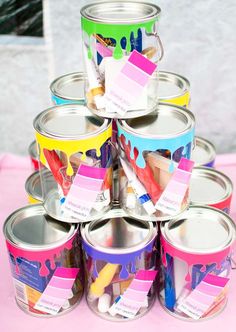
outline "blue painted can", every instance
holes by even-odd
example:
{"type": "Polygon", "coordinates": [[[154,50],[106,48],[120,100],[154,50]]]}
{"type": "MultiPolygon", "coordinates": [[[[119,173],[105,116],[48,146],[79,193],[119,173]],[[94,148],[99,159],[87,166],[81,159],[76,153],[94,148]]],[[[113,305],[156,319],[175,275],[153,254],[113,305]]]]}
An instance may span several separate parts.
{"type": "Polygon", "coordinates": [[[61,76],[57,78],[52,82],[50,86],[51,96],[53,103],[53,104],[57,105],[72,104],[77,104],[84,105],[85,103],[85,77],[84,73],[80,72],[75,72],[77,73],[71,73],[61,76]]]}

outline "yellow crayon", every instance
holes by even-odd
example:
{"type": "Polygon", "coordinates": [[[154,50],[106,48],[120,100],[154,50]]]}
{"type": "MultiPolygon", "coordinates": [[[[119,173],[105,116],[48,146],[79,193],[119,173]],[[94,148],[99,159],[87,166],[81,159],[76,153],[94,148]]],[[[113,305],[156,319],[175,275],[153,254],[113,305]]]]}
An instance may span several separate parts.
{"type": "Polygon", "coordinates": [[[93,297],[97,298],[103,295],[106,287],[110,284],[116,272],[119,265],[117,264],[115,264],[107,263],[99,273],[98,276],[95,281],[91,284],[89,292],[89,294],[92,298],[93,297]]]}

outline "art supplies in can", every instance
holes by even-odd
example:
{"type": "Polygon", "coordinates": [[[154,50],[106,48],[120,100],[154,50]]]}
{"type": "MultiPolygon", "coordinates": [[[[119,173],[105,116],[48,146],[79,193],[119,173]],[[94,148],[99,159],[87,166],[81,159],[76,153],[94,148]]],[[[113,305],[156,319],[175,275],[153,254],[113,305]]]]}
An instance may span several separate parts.
{"type": "Polygon", "coordinates": [[[216,156],[216,151],[214,145],[209,141],[201,137],[197,136],[195,138],[195,142],[191,158],[194,162],[196,167],[199,166],[214,167],[215,160],[216,156]]]}
{"type": "Polygon", "coordinates": [[[231,212],[230,211],[230,206],[232,198],[233,188],[233,184],[229,177],[223,173],[217,170],[211,168],[205,167],[194,167],[192,175],[190,185],[190,200],[191,204],[196,205],[208,205],[222,210],[227,213],[231,212]]]}
{"type": "Polygon", "coordinates": [[[156,221],[161,220],[168,220],[169,218],[182,212],[188,207],[188,195],[189,183],[193,166],[193,162],[189,160],[191,156],[191,152],[194,138],[194,128],[195,122],[193,114],[185,108],[169,104],[160,103],[156,111],[146,116],[134,119],[124,120],[118,120],[118,138],[120,150],[120,165],[123,170],[120,174],[120,203],[123,209],[129,214],[139,219],[156,221]]]}
{"type": "Polygon", "coordinates": [[[190,105],[190,84],[189,80],[182,76],[178,74],[170,72],[165,71],[161,71],[160,70],[159,75],[158,98],[160,102],[165,103],[167,103],[177,105],[188,108],[190,105]]]}
{"type": "Polygon", "coordinates": [[[162,305],[170,314],[182,319],[196,321],[211,317],[221,312],[228,300],[231,266],[231,261],[232,249],[235,239],[236,230],[233,220],[226,214],[222,211],[208,206],[191,206],[180,217],[172,219],[167,223],[161,223],[161,239],[162,261],[163,265],[162,276],[163,283],[160,285],[159,298],[162,305]]]}
{"type": "Polygon", "coordinates": [[[68,104],[77,104],[84,105],[85,103],[85,95],[84,97],[85,89],[84,85],[85,83],[85,74],[82,72],[74,72],[76,73],[71,73],[61,76],[57,78],[52,82],[50,86],[51,96],[52,100],[55,105],[68,104]]]}
{"type": "Polygon", "coordinates": [[[142,2],[121,1],[113,1],[88,4],[81,9],[81,21],[82,27],[84,60],[87,77],[86,91],[87,105],[95,114],[108,118],[128,118],[140,116],[150,113],[156,106],[158,101],[157,97],[158,93],[158,68],[157,64],[163,55],[163,48],[158,33],[158,23],[161,10],[154,4],[142,2]]]}
{"type": "Polygon", "coordinates": [[[4,231],[15,292],[16,301],[19,307],[24,311],[30,314],[37,316],[49,317],[56,316],[69,311],[78,303],[82,296],[83,292],[83,274],[81,258],[81,251],[78,234],[78,228],[73,224],[61,223],[47,215],[42,205],[37,204],[24,207],[13,212],[6,220],[4,226],[4,231]]]}
{"type": "Polygon", "coordinates": [[[156,239],[157,231],[153,224],[148,222],[135,219],[130,217],[120,209],[113,209],[102,219],[81,226],[82,243],[85,254],[85,268],[87,272],[88,280],[87,292],[86,296],[88,305],[93,312],[102,317],[114,321],[125,321],[137,318],[145,314],[151,307],[155,300],[157,270],[156,269],[156,239]]]}
{"type": "Polygon", "coordinates": [[[39,158],[40,162],[50,171],[54,179],[55,185],[54,189],[49,181],[46,173],[40,172],[43,194],[44,207],[49,215],[59,220],[66,222],[86,222],[103,216],[104,212],[110,209],[112,200],[112,164],[111,139],[112,132],[111,121],[94,115],[84,106],[71,104],[56,106],[48,109],[39,114],[34,121],[34,127],[36,131],[36,139],[40,150],[39,158]]]}
{"type": "MultiPolygon", "coordinates": [[[[36,171],[27,178],[25,185],[25,190],[27,194],[28,198],[28,202],[31,204],[36,204],[43,203],[43,198],[41,180],[39,171],[36,171]]],[[[51,183],[51,189],[55,188],[57,187],[55,183],[54,179],[50,171],[45,168],[45,169],[41,171],[46,174],[43,175],[44,178],[48,178],[47,179],[48,186],[49,188],[51,183]]]]}

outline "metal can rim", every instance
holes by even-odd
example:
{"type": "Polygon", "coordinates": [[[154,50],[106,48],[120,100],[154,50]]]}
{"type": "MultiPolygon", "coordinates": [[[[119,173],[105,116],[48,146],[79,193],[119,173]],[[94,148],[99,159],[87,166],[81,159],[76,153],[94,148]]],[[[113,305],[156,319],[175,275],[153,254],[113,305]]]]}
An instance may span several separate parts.
{"type": "MultiPolygon", "coordinates": [[[[163,108],[166,108],[171,107],[171,108],[176,110],[177,109],[179,114],[184,115],[188,120],[188,126],[182,131],[178,133],[174,133],[158,135],[139,133],[138,130],[134,129],[130,126],[126,122],[133,119],[128,119],[124,120],[118,119],[119,124],[123,127],[122,128],[133,135],[140,137],[146,138],[159,139],[165,139],[173,137],[177,137],[181,136],[185,133],[189,132],[190,130],[194,128],[195,122],[195,118],[192,112],[186,108],[178,105],[174,105],[169,103],[159,103],[157,109],[153,112],[143,116],[143,117],[148,116],[152,114],[158,113],[158,110],[163,110],[163,108]]],[[[174,110],[170,110],[171,112],[174,110]]],[[[163,111],[166,112],[167,110],[163,111]]]]}
{"type": "MultiPolygon", "coordinates": [[[[11,230],[12,225],[16,216],[24,211],[31,210],[35,210],[39,212],[44,212],[45,215],[47,213],[46,212],[42,204],[31,204],[33,205],[28,205],[20,208],[12,212],[7,218],[4,223],[3,227],[3,231],[6,241],[8,241],[12,245],[23,250],[32,251],[46,251],[52,249],[54,249],[66,243],[67,242],[77,233],[78,229],[78,225],[72,224],[70,224],[70,229],[66,237],[62,239],[51,244],[43,245],[39,245],[29,244],[25,242],[21,241],[17,241],[17,237],[14,236],[11,230]]],[[[56,220],[58,223],[60,223],[60,221],[56,220]]]]}
{"type": "Polygon", "coordinates": [[[138,219],[139,223],[140,222],[144,224],[149,227],[149,232],[145,239],[140,243],[137,245],[130,246],[129,248],[106,248],[102,246],[100,246],[96,243],[93,243],[90,236],[89,235],[89,229],[95,225],[95,224],[100,222],[104,220],[119,217],[128,217],[131,219],[137,219],[137,218],[130,217],[123,209],[119,208],[113,208],[115,209],[109,211],[103,218],[98,219],[86,224],[82,224],[80,229],[82,238],[86,243],[92,247],[93,247],[101,252],[111,254],[126,254],[138,251],[139,250],[146,246],[154,240],[157,235],[157,234],[154,227],[152,222],[142,220],[138,219]]]}
{"type": "MultiPolygon", "coordinates": [[[[209,152],[210,152],[209,157],[210,158],[205,161],[204,160],[204,164],[207,164],[215,160],[216,156],[216,150],[214,145],[208,140],[199,136],[195,136],[195,147],[197,146],[197,142],[201,143],[200,144],[199,146],[202,147],[206,151],[205,147],[207,147],[209,152]]],[[[197,163],[195,163],[196,167],[200,166],[203,164],[197,163]]]]}
{"type": "Polygon", "coordinates": [[[53,80],[50,85],[49,88],[52,94],[56,96],[69,101],[69,100],[76,101],[80,100],[84,100],[84,97],[77,98],[73,97],[68,97],[59,93],[57,90],[57,84],[59,84],[61,80],[62,80],[68,77],[69,79],[70,75],[73,79],[73,76],[81,76],[81,81],[85,81],[83,80],[86,79],[86,74],[83,72],[72,72],[58,77],[53,80]]]}
{"type": "Polygon", "coordinates": [[[202,251],[200,250],[189,250],[185,248],[185,247],[178,244],[173,243],[169,237],[168,236],[167,229],[168,231],[167,226],[170,225],[179,220],[179,218],[174,218],[172,219],[168,222],[162,222],[160,226],[161,234],[162,237],[163,235],[164,240],[168,242],[173,247],[186,253],[198,255],[205,255],[217,253],[222,251],[228,248],[232,245],[236,238],[236,226],[234,222],[230,216],[221,210],[212,207],[200,205],[190,205],[188,210],[183,213],[182,217],[184,217],[187,212],[191,209],[191,210],[195,209],[208,210],[214,211],[224,216],[225,221],[225,225],[227,222],[227,226],[229,230],[229,236],[223,247],[218,247],[202,251]]]}
{"type": "MultiPolygon", "coordinates": [[[[210,167],[202,166],[196,166],[198,167],[194,167],[194,170],[201,172],[201,171],[205,171],[206,173],[210,173],[214,174],[215,178],[219,178],[225,186],[225,195],[219,200],[213,200],[208,202],[208,204],[215,204],[220,203],[224,201],[232,195],[233,191],[233,184],[231,180],[227,175],[220,171],[210,167]]],[[[191,201],[191,205],[195,205],[204,204],[202,203],[195,204],[195,203],[191,201]]]]}
{"type": "Polygon", "coordinates": [[[188,79],[181,75],[177,74],[173,72],[165,71],[159,71],[159,80],[162,81],[166,81],[172,83],[182,90],[181,91],[181,92],[176,94],[170,95],[167,96],[162,98],[161,96],[159,99],[160,101],[164,101],[165,99],[169,99],[176,98],[182,96],[188,92],[190,91],[190,82],[188,79]]]}
{"type": "Polygon", "coordinates": [[[54,114],[54,116],[58,116],[59,112],[63,112],[63,111],[67,114],[69,114],[69,109],[73,114],[73,112],[77,114],[78,116],[82,116],[81,114],[81,110],[82,108],[84,113],[83,116],[88,115],[92,117],[96,117],[95,116],[86,106],[77,104],[66,104],[64,105],[59,105],[48,108],[43,111],[36,116],[33,122],[33,126],[36,132],[48,138],[60,140],[74,140],[87,139],[85,138],[96,136],[96,135],[101,133],[106,130],[111,122],[111,120],[100,117],[96,115],[102,122],[102,125],[96,130],[88,134],[67,135],[57,134],[53,134],[51,133],[47,130],[42,128],[44,124],[40,123],[44,120],[45,117],[49,116],[49,113],[54,114]]]}
{"type": "MultiPolygon", "coordinates": [[[[98,23],[114,24],[123,25],[127,24],[147,22],[159,17],[161,12],[161,8],[156,5],[151,3],[144,2],[122,1],[124,2],[116,1],[111,1],[107,2],[103,1],[105,2],[93,3],[89,4],[82,7],[80,11],[81,16],[91,21],[98,23]],[[117,18],[111,19],[113,18],[102,18],[90,13],[91,9],[96,9],[96,6],[98,11],[98,7],[104,8],[104,6],[112,6],[114,7],[114,5],[122,6],[120,7],[123,8],[126,6],[128,7],[129,11],[132,10],[131,6],[133,6],[133,8],[137,8],[137,6],[145,6],[151,10],[150,14],[142,17],[136,18],[132,18],[120,20],[117,18]]],[[[114,9],[117,11],[120,9],[118,8],[114,9]]]]}

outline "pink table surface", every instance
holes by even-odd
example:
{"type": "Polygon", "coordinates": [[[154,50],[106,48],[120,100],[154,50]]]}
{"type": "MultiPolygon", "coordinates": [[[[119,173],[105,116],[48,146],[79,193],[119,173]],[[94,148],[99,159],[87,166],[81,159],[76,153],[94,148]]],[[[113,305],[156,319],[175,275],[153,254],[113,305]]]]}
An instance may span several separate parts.
{"type": "MultiPolygon", "coordinates": [[[[87,306],[84,298],[81,302],[74,310],[62,316],[53,318],[37,318],[29,315],[20,310],[17,306],[14,299],[14,294],[4,237],[1,230],[0,235],[0,271],[1,275],[0,286],[0,331],[5,332],[16,331],[33,332],[43,331],[45,332],[54,330],[58,332],[74,330],[99,331],[99,332],[112,330],[112,332],[120,331],[121,328],[130,332],[148,330],[160,331],[164,329],[169,332],[174,331],[189,331],[193,332],[206,331],[235,331],[236,325],[236,270],[232,271],[231,293],[230,291],[228,304],[223,312],[219,315],[211,319],[201,322],[194,323],[182,321],[171,316],[165,312],[157,301],[152,309],[143,317],[130,322],[119,323],[103,320],[92,313],[87,306]]],[[[29,158],[6,154],[0,157],[0,221],[3,224],[7,216],[16,209],[28,204],[24,186],[26,178],[32,173],[29,158]]],[[[223,171],[231,178],[234,183],[236,189],[236,154],[229,154],[217,156],[216,168],[223,171]]],[[[231,216],[236,220],[236,191],[235,189],[232,202],[231,216]]]]}

